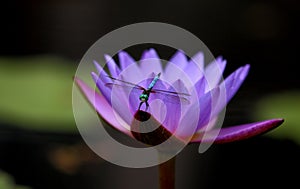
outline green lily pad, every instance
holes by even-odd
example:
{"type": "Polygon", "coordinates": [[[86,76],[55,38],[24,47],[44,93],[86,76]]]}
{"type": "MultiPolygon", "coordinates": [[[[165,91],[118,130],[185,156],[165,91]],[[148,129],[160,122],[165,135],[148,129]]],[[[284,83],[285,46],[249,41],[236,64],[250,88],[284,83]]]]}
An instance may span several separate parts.
{"type": "Polygon", "coordinates": [[[73,63],[68,60],[56,57],[42,56],[37,57],[13,58],[0,58],[0,84],[1,88],[0,99],[0,118],[2,122],[28,129],[47,131],[76,131],[76,127],[72,110],[72,97],[73,77],[75,74],[77,64],[73,63]]]}
{"type": "Polygon", "coordinates": [[[272,137],[276,137],[282,139],[290,139],[300,144],[300,91],[287,91],[281,93],[269,95],[259,100],[259,101],[255,107],[255,115],[256,119],[284,118],[285,120],[283,124],[279,127],[272,131],[267,134],[272,137]]]}

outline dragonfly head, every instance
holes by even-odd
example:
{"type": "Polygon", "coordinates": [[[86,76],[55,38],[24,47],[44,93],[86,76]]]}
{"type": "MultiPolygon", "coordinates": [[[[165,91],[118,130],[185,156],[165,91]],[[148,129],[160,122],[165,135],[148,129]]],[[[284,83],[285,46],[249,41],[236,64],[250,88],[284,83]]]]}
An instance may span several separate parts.
{"type": "Polygon", "coordinates": [[[148,101],[149,96],[146,94],[141,94],[139,97],[140,101],[144,102],[148,101]]]}

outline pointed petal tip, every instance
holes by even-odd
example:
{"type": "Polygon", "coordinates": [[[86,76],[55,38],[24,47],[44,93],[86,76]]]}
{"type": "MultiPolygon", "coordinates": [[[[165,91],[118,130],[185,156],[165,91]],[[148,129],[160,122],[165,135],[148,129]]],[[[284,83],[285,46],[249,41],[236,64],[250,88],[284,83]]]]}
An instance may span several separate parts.
{"type": "Polygon", "coordinates": [[[248,72],[250,68],[250,64],[247,64],[243,66],[243,70],[244,72],[248,72]]]}
{"type": "Polygon", "coordinates": [[[247,76],[249,72],[250,66],[249,64],[245,64],[247,65],[243,66],[241,72],[240,71],[239,76],[240,80],[245,80],[245,79],[247,76]]]}
{"type": "Polygon", "coordinates": [[[93,60],[93,65],[94,63],[95,67],[100,66],[98,62],[99,61],[93,60]]]}
{"type": "Polygon", "coordinates": [[[284,121],[285,120],[281,118],[277,118],[277,119],[266,120],[258,122],[240,125],[221,129],[221,130],[215,141],[215,143],[225,143],[237,141],[246,139],[259,135],[261,135],[281,125],[284,121]]]}
{"type": "Polygon", "coordinates": [[[96,68],[98,73],[100,74],[103,70],[102,66],[100,66],[100,64],[95,60],[93,60],[93,63],[95,67],[96,68]]]}
{"type": "Polygon", "coordinates": [[[129,56],[129,54],[125,51],[119,51],[118,53],[119,61],[120,61],[129,56]]]}
{"type": "Polygon", "coordinates": [[[185,52],[181,49],[179,49],[175,52],[175,56],[176,55],[180,56],[179,55],[181,56],[185,56],[186,58],[186,56],[185,52]]]}
{"type": "Polygon", "coordinates": [[[157,52],[154,48],[150,48],[145,50],[144,50],[141,57],[141,60],[146,59],[150,59],[152,58],[159,59],[159,57],[157,52]]]}
{"type": "Polygon", "coordinates": [[[191,57],[191,59],[198,63],[202,64],[204,60],[204,53],[201,51],[198,52],[191,57]]]}
{"type": "Polygon", "coordinates": [[[250,68],[250,64],[246,64],[245,66],[244,64],[244,68],[250,69],[248,68],[250,68]]]}
{"type": "Polygon", "coordinates": [[[99,79],[99,77],[95,72],[91,72],[91,75],[95,83],[97,83],[98,79],[99,79]]]}
{"type": "Polygon", "coordinates": [[[104,54],[104,57],[107,62],[111,60],[113,58],[109,55],[107,54],[104,54]]]}
{"type": "Polygon", "coordinates": [[[157,51],[153,48],[149,48],[148,51],[149,52],[156,54],[157,54],[157,51]]]}
{"type": "Polygon", "coordinates": [[[222,58],[219,64],[220,64],[220,68],[223,70],[224,70],[227,64],[227,60],[226,60],[222,58]]]}
{"type": "Polygon", "coordinates": [[[78,82],[79,84],[81,80],[77,77],[75,76],[73,76],[73,79],[77,85],[78,82]]]}
{"type": "Polygon", "coordinates": [[[121,58],[125,58],[132,59],[133,60],[132,56],[126,51],[122,50],[118,52],[119,59],[121,56],[121,58]]]}
{"type": "Polygon", "coordinates": [[[92,90],[86,83],[79,78],[75,76],[74,75],[74,80],[76,85],[80,91],[84,96],[84,97],[88,99],[89,97],[90,95],[91,97],[92,92],[91,92],[92,90]]]}
{"type": "Polygon", "coordinates": [[[223,62],[224,60],[223,56],[219,55],[221,56],[219,56],[215,59],[219,62],[223,62]]]}
{"type": "Polygon", "coordinates": [[[207,143],[213,142],[219,144],[225,143],[234,142],[246,139],[260,135],[261,135],[279,126],[284,122],[284,118],[277,118],[273,119],[267,120],[251,123],[245,124],[240,125],[221,128],[221,130],[217,129],[211,130],[204,134],[205,133],[197,133],[193,138],[191,142],[209,142],[207,143]]]}
{"type": "Polygon", "coordinates": [[[204,69],[204,53],[201,51],[197,52],[194,56],[192,56],[189,62],[192,62],[196,64],[200,71],[201,73],[204,69]]]}
{"type": "Polygon", "coordinates": [[[128,54],[126,51],[122,50],[118,52],[118,55],[121,55],[128,54]]]}
{"type": "Polygon", "coordinates": [[[272,120],[283,123],[285,121],[284,118],[274,118],[276,119],[272,119],[272,120]]]}

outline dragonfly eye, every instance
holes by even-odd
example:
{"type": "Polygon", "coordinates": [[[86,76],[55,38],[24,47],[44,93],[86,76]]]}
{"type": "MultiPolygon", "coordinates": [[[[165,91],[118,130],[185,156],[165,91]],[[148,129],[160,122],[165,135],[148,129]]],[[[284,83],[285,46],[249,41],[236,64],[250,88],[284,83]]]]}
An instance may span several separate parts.
{"type": "Polygon", "coordinates": [[[148,100],[148,95],[144,94],[141,94],[139,98],[142,102],[144,102],[148,100]]]}

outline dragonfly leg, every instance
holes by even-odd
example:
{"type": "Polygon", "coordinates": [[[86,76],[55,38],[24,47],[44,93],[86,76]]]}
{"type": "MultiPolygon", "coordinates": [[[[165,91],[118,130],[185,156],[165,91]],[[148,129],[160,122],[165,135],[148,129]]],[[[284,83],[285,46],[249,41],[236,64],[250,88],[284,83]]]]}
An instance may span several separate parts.
{"type": "Polygon", "coordinates": [[[142,104],[143,104],[142,100],[139,105],[138,110],[140,110],[142,104]]]}
{"type": "MultiPolygon", "coordinates": [[[[149,103],[146,101],[145,100],[146,106],[145,111],[147,111],[149,107],[149,103]]],[[[141,107],[144,102],[140,102],[138,110],[140,110],[141,107]]]]}
{"type": "Polygon", "coordinates": [[[149,107],[149,105],[148,101],[144,102],[146,103],[146,107],[145,111],[147,111],[149,107]]]}

